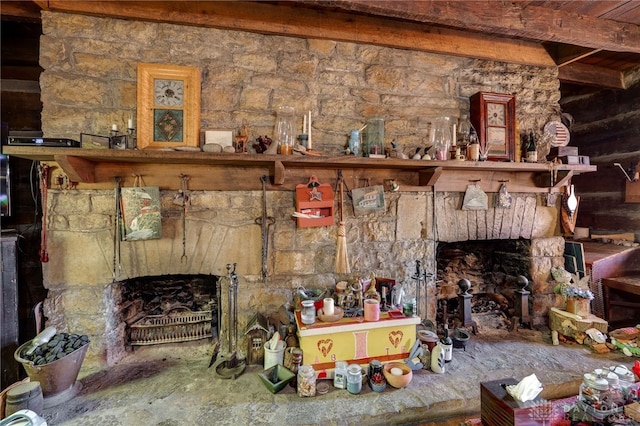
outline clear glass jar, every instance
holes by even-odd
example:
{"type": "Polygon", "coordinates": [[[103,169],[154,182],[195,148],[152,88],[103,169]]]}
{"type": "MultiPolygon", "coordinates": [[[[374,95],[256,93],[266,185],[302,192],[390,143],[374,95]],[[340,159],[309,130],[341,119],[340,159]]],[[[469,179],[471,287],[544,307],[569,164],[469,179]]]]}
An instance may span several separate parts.
{"type": "Polygon", "coordinates": [[[608,397],[609,383],[605,378],[599,376],[594,373],[586,373],[583,377],[583,381],[579,389],[579,401],[598,410],[609,409],[603,406],[604,397],[608,397]]]}
{"type": "Polygon", "coordinates": [[[275,143],[277,144],[280,154],[287,155],[293,154],[293,148],[295,144],[296,137],[295,124],[295,108],[288,106],[282,106],[277,109],[277,112],[275,134],[275,143]]]}
{"type": "Polygon", "coordinates": [[[315,302],[312,300],[306,300],[301,302],[302,306],[301,313],[301,319],[303,323],[308,325],[314,323],[316,315],[315,306],[315,302]]]}
{"type": "Polygon", "coordinates": [[[450,117],[439,117],[435,119],[431,135],[431,143],[434,148],[436,156],[436,160],[447,160],[449,157],[449,149],[452,144],[452,130],[450,117]]]}
{"type": "Polygon", "coordinates": [[[347,367],[348,365],[346,361],[335,361],[334,378],[334,387],[341,389],[345,389],[347,384],[347,377],[346,379],[347,371],[347,367]]]}
{"type": "Polygon", "coordinates": [[[384,149],[384,118],[380,117],[372,117],[367,119],[365,132],[366,140],[366,152],[369,157],[380,157],[384,158],[385,154],[384,149]]]}
{"type": "Polygon", "coordinates": [[[311,397],[316,395],[316,377],[314,369],[311,365],[301,365],[298,370],[297,383],[297,390],[298,396],[303,397],[311,397]]]}
{"type": "Polygon", "coordinates": [[[362,389],[362,367],[357,364],[350,364],[347,369],[347,390],[352,394],[359,394],[362,389]]]}
{"type": "Polygon", "coordinates": [[[613,372],[609,372],[606,378],[609,386],[608,391],[610,400],[610,404],[620,407],[625,404],[622,388],[618,375],[613,372]]]}

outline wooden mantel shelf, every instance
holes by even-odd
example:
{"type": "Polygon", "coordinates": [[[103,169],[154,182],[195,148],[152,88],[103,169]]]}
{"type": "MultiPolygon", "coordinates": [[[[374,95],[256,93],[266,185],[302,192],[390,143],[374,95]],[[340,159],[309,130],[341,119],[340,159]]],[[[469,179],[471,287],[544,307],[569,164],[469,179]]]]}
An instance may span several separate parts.
{"type": "MultiPolygon", "coordinates": [[[[532,163],[451,161],[437,161],[358,158],[351,156],[330,157],[211,153],[201,152],[146,150],[109,150],[74,148],[3,146],[3,153],[17,157],[43,162],[56,163],[72,182],[79,182],[79,188],[99,188],[112,187],[114,178],[121,177],[124,185],[132,184],[136,176],[141,176],[146,185],[158,186],[162,189],[179,189],[182,175],[189,175],[189,190],[256,190],[261,188],[260,176],[270,175],[270,189],[294,190],[297,184],[308,181],[308,175],[317,175],[320,181],[335,183],[336,170],[342,170],[349,188],[371,185],[382,185],[394,180],[400,185],[400,191],[429,191],[433,185],[439,191],[451,191],[462,190],[472,181],[479,182],[485,191],[496,191],[502,181],[508,181],[510,192],[559,192],[574,174],[597,171],[596,166],[584,165],[555,165],[532,163]],[[551,184],[552,166],[555,170],[556,180],[551,184]]],[[[52,175],[60,172],[54,169],[52,175]]]]}

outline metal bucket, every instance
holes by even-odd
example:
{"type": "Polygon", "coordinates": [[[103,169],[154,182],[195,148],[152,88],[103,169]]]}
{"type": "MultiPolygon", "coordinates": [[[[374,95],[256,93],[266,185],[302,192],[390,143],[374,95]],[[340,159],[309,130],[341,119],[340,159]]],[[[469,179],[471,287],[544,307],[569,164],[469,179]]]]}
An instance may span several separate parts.
{"type": "Polygon", "coordinates": [[[47,408],[61,403],[73,398],[81,386],[76,381],[78,375],[89,345],[87,344],[59,359],[50,363],[36,366],[32,362],[21,357],[21,354],[31,346],[31,341],[28,341],[17,349],[14,354],[15,360],[21,363],[29,377],[31,381],[36,381],[40,383],[44,400],[44,407],[47,408]]]}

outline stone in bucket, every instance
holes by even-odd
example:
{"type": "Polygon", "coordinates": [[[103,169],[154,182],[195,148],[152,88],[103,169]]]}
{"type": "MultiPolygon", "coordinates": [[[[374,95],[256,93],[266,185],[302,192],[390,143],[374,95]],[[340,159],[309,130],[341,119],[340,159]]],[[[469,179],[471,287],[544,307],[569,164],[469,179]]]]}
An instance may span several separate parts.
{"type": "Polygon", "coordinates": [[[35,338],[20,346],[14,353],[14,358],[21,363],[30,379],[41,384],[44,401],[44,408],[48,408],[65,402],[74,397],[81,388],[81,384],[76,380],[88,348],[89,340],[86,335],[81,336],[76,334],[64,333],[55,334],[55,328],[53,334],[50,327],[35,338]],[[43,338],[44,333],[48,335],[43,338]]]}

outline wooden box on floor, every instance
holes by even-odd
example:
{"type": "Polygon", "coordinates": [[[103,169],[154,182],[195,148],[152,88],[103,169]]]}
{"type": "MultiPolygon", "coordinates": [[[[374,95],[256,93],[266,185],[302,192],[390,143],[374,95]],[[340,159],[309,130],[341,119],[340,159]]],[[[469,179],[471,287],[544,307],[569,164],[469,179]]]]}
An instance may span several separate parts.
{"type": "Polygon", "coordinates": [[[498,426],[537,426],[543,424],[541,416],[544,417],[544,406],[549,403],[539,396],[535,399],[530,401],[522,402],[517,401],[509,395],[504,386],[517,384],[518,380],[511,378],[485,382],[480,383],[481,389],[481,420],[483,425],[498,426]]]}

